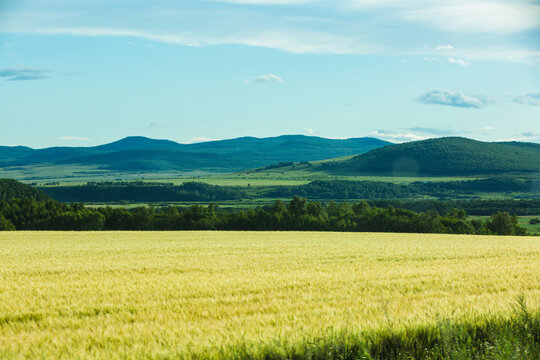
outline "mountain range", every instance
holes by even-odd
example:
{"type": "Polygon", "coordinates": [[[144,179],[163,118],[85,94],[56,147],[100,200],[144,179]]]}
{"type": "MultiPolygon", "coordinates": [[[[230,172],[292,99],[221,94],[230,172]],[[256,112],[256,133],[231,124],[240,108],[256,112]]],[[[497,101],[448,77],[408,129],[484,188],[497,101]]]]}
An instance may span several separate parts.
{"type": "Polygon", "coordinates": [[[188,144],[181,144],[173,141],[151,139],[144,137],[128,137],[112,143],[91,147],[56,147],[37,149],[22,146],[10,147],[0,147],[0,173],[3,169],[7,174],[14,169],[38,169],[45,168],[61,177],[76,167],[82,174],[88,169],[106,174],[110,172],[132,174],[199,171],[209,173],[218,173],[246,171],[252,172],[278,172],[282,174],[292,171],[319,172],[332,175],[460,176],[517,173],[540,173],[540,144],[520,142],[485,142],[459,137],[449,137],[395,144],[373,138],[332,139],[298,135],[284,135],[277,137],[264,138],[244,137],[235,139],[188,144]]]}
{"type": "Polygon", "coordinates": [[[303,162],[364,153],[391,143],[382,140],[371,138],[330,139],[311,136],[293,135],[282,135],[284,136],[266,138],[244,137],[234,139],[187,144],[183,144],[168,140],[157,140],[144,137],[128,137],[112,143],[91,147],[54,147],[42,149],[34,149],[22,146],[8,147],[0,147],[0,168],[34,167],[47,166],[52,167],[87,166],[99,169],[126,172],[192,171],[199,170],[210,172],[230,172],[265,166],[282,162],[303,162]]]}

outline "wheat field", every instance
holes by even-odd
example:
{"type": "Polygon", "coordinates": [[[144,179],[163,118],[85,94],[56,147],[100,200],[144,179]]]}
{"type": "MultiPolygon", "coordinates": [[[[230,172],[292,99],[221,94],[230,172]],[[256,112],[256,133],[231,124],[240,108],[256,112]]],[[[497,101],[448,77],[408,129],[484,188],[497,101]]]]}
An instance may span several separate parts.
{"type": "Polygon", "coordinates": [[[540,307],[540,237],[504,237],[414,234],[264,232],[0,232],[0,358],[166,358],[189,357],[232,344],[264,344],[280,339],[291,343],[333,331],[363,331],[385,327],[398,328],[416,324],[430,324],[442,318],[459,320],[492,314],[506,314],[519,295],[523,295],[531,309],[540,307]]]}

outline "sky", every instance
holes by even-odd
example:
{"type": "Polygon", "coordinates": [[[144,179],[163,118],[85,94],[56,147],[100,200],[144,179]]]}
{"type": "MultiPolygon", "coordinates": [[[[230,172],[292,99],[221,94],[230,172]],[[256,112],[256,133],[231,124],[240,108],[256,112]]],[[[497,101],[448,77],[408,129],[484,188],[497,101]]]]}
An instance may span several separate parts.
{"type": "Polygon", "coordinates": [[[22,145],[38,148],[53,146],[91,146],[137,135],[186,143],[249,136],[263,137],[296,134],[336,138],[372,136],[397,143],[441,136],[462,136],[485,141],[540,141],[540,1],[534,0],[155,0],[0,0],[0,145],[22,145]]]}

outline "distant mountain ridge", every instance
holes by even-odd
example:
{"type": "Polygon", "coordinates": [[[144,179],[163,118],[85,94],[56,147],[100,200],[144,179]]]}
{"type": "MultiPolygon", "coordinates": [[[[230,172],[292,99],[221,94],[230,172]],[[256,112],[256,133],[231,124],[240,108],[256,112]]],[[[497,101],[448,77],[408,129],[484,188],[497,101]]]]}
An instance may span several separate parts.
{"type": "MultiPolygon", "coordinates": [[[[384,175],[407,176],[427,175],[434,176],[450,176],[487,175],[513,173],[540,173],[540,144],[517,142],[483,142],[461,137],[445,137],[399,144],[395,144],[383,147],[346,159],[339,159],[305,165],[307,171],[320,171],[331,174],[352,175],[384,175]]],[[[286,167],[279,167],[272,170],[283,172],[289,171],[286,167]]],[[[302,170],[300,165],[295,165],[295,171],[302,170]]]]}
{"type": "Polygon", "coordinates": [[[295,135],[282,135],[284,136],[266,138],[244,137],[234,139],[204,142],[191,144],[182,144],[168,140],[157,140],[144,137],[129,137],[107,144],[91,147],[54,147],[42,149],[33,149],[26,147],[0,147],[0,168],[32,166],[66,166],[70,165],[92,166],[100,169],[133,172],[144,172],[173,170],[182,171],[203,170],[213,172],[227,172],[245,170],[250,168],[259,167],[281,162],[298,162],[324,159],[359,154],[391,143],[373,138],[330,139],[311,136],[295,135]]]}

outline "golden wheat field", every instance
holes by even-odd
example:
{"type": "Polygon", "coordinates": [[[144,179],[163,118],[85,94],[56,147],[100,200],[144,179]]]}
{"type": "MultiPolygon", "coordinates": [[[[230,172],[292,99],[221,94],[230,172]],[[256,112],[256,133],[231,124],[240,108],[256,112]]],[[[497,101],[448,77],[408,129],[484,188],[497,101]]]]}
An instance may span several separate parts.
{"type": "Polygon", "coordinates": [[[280,337],[291,341],[323,333],[329,329],[363,329],[433,322],[442,317],[458,319],[508,311],[519,295],[524,294],[530,307],[540,307],[540,238],[445,235],[288,232],[0,232],[0,358],[166,358],[236,343],[264,343],[280,337]]]}

